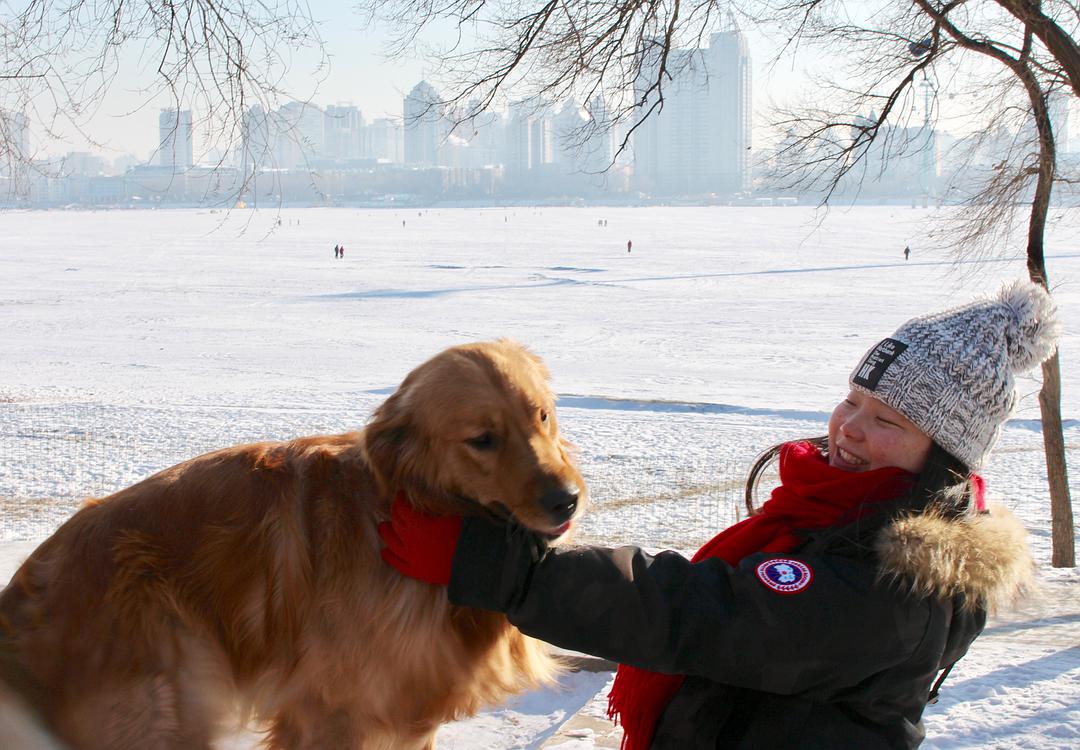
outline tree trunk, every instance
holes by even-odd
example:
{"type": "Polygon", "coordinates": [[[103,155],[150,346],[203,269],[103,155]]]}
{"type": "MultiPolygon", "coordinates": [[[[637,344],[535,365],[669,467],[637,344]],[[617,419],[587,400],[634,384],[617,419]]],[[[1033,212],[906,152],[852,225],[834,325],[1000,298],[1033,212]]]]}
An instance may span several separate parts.
{"type": "MultiPolygon", "coordinates": [[[[1075,539],[1060,406],[1060,373],[1059,356],[1057,352],[1042,365],[1043,383],[1039,397],[1051,511],[1052,533],[1052,567],[1075,567],[1075,539]]],[[[1029,223],[1027,262],[1029,277],[1049,290],[1045,261],[1044,244],[1046,224],[1056,164],[1056,146],[1045,93],[1038,86],[1028,68],[1022,66],[1017,73],[1027,89],[1040,142],[1039,170],[1029,223]]]]}
{"type": "Polygon", "coordinates": [[[1075,567],[1075,537],[1060,410],[1060,371],[1059,356],[1057,352],[1042,365],[1043,383],[1039,398],[1042,417],[1042,427],[1051,505],[1052,533],[1052,567],[1075,567]]]}

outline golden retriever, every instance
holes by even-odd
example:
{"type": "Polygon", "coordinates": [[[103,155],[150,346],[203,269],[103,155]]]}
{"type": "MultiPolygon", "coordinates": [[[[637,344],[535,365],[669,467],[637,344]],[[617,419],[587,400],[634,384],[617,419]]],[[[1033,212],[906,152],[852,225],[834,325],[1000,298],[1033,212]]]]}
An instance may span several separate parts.
{"type": "Polygon", "coordinates": [[[444,589],[404,578],[381,561],[376,525],[387,518],[391,499],[402,490],[415,505],[436,513],[507,512],[523,525],[554,538],[564,533],[583,505],[586,490],[559,431],[546,369],[540,359],[515,342],[504,340],[450,348],[415,369],[379,408],[363,432],[237,446],[193,458],[103,499],[89,500],[29,557],[0,596],[0,675],[55,736],[72,748],[207,748],[237,708],[263,727],[265,748],[433,749],[437,726],[551,679],[557,666],[541,644],[522,635],[500,614],[450,606],[444,589]]]}

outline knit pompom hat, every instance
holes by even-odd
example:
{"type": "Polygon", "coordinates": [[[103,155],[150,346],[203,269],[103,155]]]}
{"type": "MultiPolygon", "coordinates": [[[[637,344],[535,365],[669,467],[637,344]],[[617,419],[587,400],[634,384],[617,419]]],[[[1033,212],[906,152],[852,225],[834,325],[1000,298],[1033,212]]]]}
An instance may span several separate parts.
{"type": "Polygon", "coordinates": [[[1022,279],[1005,286],[995,299],[978,300],[967,305],[911,319],[893,334],[870,349],[849,377],[850,388],[876,398],[904,415],[946,450],[973,470],[980,469],[1016,404],[1015,376],[1038,366],[1053,354],[1060,328],[1051,299],[1043,287],[1022,279]]]}

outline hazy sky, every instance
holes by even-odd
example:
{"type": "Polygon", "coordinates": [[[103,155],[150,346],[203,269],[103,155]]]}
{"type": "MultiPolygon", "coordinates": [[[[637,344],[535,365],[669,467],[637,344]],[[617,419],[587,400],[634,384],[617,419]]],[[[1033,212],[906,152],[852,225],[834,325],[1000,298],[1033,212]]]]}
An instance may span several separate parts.
{"type": "MultiPolygon", "coordinates": [[[[360,107],[366,120],[401,114],[402,97],[432,69],[419,59],[399,59],[389,62],[381,55],[387,36],[386,30],[368,29],[347,0],[310,0],[310,9],[325,45],[329,67],[320,66],[321,56],[311,51],[291,51],[290,71],[285,81],[287,91],[297,99],[311,99],[317,104],[351,103],[360,107]]],[[[74,134],[65,142],[48,142],[35,133],[37,147],[52,155],[74,150],[101,150],[110,158],[129,153],[146,159],[158,146],[157,120],[160,107],[172,105],[168,96],[149,100],[146,92],[157,59],[136,49],[127,51],[108,94],[101,103],[86,131],[105,149],[88,146],[86,140],[74,134]]],[[[753,29],[746,29],[754,68],[753,97],[755,112],[755,147],[763,146],[765,118],[760,115],[772,101],[785,101],[805,87],[804,66],[824,65],[823,58],[805,52],[797,59],[789,57],[775,63],[776,43],[753,29]]],[[[963,109],[962,103],[944,96],[939,105],[944,109],[963,109]]],[[[196,155],[204,157],[204,140],[196,128],[196,155]]],[[[946,122],[943,127],[954,131],[960,128],[946,122]]],[[[196,120],[203,112],[194,104],[196,120]]]]}
{"type": "MultiPolygon", "coordinates": [[[[310,8],[324,42],[329,68],[320,67],[320,56],[312,51],[293,51],[286,89],[297,99],[311,98],[317,104],[351,103],[360,107],[367,121],[384,116],[401,116],[402,97],[421,79],[432,72],[432,66],[416,58],[387,61],[382,53],[388,36],[385,30],[369,29],[346,0],[311,0],[310,8]]],[[[154,57],[132,49],[126,53],[108,94],[103,100],[86,130],[104,149],[99,148],[77,135],[70,135],[65,142],[48,143],[36,132],[37,145],[52,155],[74,150],[102,151],[111,158],[129,152],[141,158],[148,156],[158,145],[157,123],[159,110],[173,103],[169,97],[148,98],[146,87],[153,79],[154,57]]],[[[750,32],[751,53],[754,64],[754,106],[760,108],[766,101],[766,88],[771,92],[788,90],[798,77],[797,72],[766,66],[772,50],[769,40],[750,32]]],[[[196,132],[196,152],[200,150],[201,137],[196,132]]],[[[197,120],[200,114],[197,103],[194,107],[197,120]]]]}
{"type": "MultiPolygon", "coordinates": [[[[389,115],[401,115],[402,97],[420,78],[424,69],[418,61],[400,60],[388,64],[380,54],[384,35],[366,30],[362,21],[344,0],[311,0],[310,7],[324,42],[329,67],[321,67],[322,57],[313,50],[291,50],[290,73],[284,82],[288,93],[301,101],[311,97],[319,106],[346,101],[360,106],[366,119],[389,115]]],[[[87,129],[89,135],[107,148],[107,154],[114,156],[129,152],[144,158],[158,146],[158,115],[161,108],[173,105],[170,96],[148,97],[147,90],[153,83],[153,55],[143,55],[139,49],[130,49],[124,55],[119,72],[87,129]]],[[[70,137],[70,144],[42,144],[51,154],[87,148],[87,143],[76,135],[70,137]]],[[[194,104],[196,117],[200,116],[199,105],[194,104]]],[[[201,137],[196,132],[196,151],[201,137]]]]}

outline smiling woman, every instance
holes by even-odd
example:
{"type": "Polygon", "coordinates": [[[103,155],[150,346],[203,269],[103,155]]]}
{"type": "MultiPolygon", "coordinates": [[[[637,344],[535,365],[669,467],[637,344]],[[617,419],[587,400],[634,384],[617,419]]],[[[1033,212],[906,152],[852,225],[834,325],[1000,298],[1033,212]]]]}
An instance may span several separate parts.
{"type": "Polygon", "coordinates": [[[653,555],[635,547],[547,549],[535,534],[527,545],[499,523],[469,517],[457,524],[396,515],[382,528],[384,560],[413,578],[447,584],[450,602],[504,613],[524,632],[560,646],[621,662],[609,699],[609,715],[624,726],[624,750],[645,750],[838,746],[889,750],[918,747],[924,736],[922,716],[948,672],[983,630],[989,610],[1011,603],[1029,582],[1032,567],[1022,526],[1006,509],[983,505],[983,481],[970,473],[982,465],[1016,402],[1014,377],[1051,356],[1059,332],[1054,309],[1044,288],[1017,281],[997,297],[909,321],[869,350],[849,376],[850,394],[834,410],[827,437],[778,445],[752,471],[746,490],[751,496],[762,464],[778,456],[780,484],[750,518],[720,532],[689,560],[672,551],[653,555]]]}
{"type": "Polygon", "coordinates": [[[861,392],[854,390],[834,408],[829,421],[828,452],[830,465],[849,471],[870,471],[880,468],[895,466],[916,474],[922,471],[931,447],[932,439],[902,414],[880,401],[861,392]]]}

